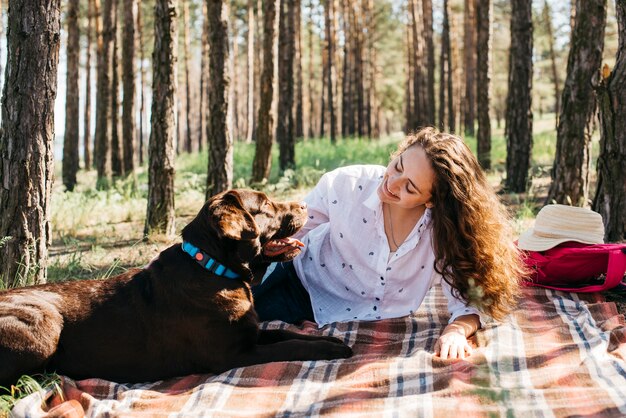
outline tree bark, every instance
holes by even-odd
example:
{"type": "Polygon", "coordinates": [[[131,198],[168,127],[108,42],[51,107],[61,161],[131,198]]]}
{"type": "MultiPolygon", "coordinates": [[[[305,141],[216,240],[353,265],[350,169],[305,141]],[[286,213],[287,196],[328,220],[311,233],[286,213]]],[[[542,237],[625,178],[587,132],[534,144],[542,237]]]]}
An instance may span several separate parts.
{"type": "Polygon", "coordinates": [[[229,104],[228,99],[229,73],[226,64],[229,58],[228,43],[228,20],[229,14],[228,3],[221,0],[207,0],[207,7],[209,42],[209,63],[210,81],[208,95],[209,115],[207,127],[207,138],[209,142],[209,158],[206,197],[208,198],[232,187],[233,163],[233,141],[228,131],[227,118],[229,104]]]}
{"type": "Polygon", "coordinates": [[[113,176],[117,178],[124,176],[123,153],[123,149],[121,133],[121,127],[119,119],[120,110],[119,89],[120,68],[119,63],[118,30],[118,10],[119,0],[113,0],[113,55],[111,71],[112,73],[111,96],[111,164],[113,176]]]}
{"type": "Polygon", "coordinates": [[[124,171],[127,175],[133,172],[135,167],[135,145],[136,141],[135,112],[135,98],[136,94],[135,75],[135,46],[136,42],[135,29],[135,24],[137,12],[137,4],[136,0],[124,0],[124,24],[122,54],[123,83],[122,124],[122,130],[124,162],[124,171]]]}
{"type": "Polygon", "coordinates": [[[69,0],[66,18],[68,34],[67,51],[66,105],[65,128],[63,152],[62,171],[63,184],[68,191],[73,191],[77,181],[76,177],[79,166],[79,62],[80,44],[79,46],[80,35],[78,19],[79,7],[79,0],[69,0]]]}
{"type": "Polygon", "coordinates": [[[422,0],[411,0],[411,5],[412,37],[412,43],[414,56],[413,59],[413,95],[412,130],[421,127],[428,125],[429,111],[426,109],[427,105],[425,86],[426,88],[426,81],[424,57],[425,57],[424,50],[423,28],[424,24],[422,0]]]}
{"type": "Polygon", "coordinates": [[[533,139],[532,135],[533,119],[532,109],[533,43],[532,0],[512,0],[511,27],[511,42],[509,60],[508,94],[507,99],[505,135],[507,143],[507,149],[506,164],[507,174],[505,186],[508,191],[518,193],[526,191],[533,139]]]}
{"type": "Polygon", "coordinates": [[[547,0],[544,1],[543,16],[543,20],[547,31],[548,43],[551,64],[552,80],[554,85],[555,103],[555,116],[556,126],[558,130],[558,119],[560,112],[560,82],[557,68],[556,55],[554,48],[554,42],[555,42],[553,33],[551,13],[549,4],[547,0]]]}
{"type": "Polygon", "coordinates": [[[350,28],[349,8],[348,4],[351,0],[342,0],[342,13],[344,16],[342,20],[343,24],[344,39],[343,52],[343,64],[341,85],[342,89],[341,102],[341,128],[342,136],[347,137],[354,133],[353,116],[352,105],[354,101],[352,95],[352,67],[354,58],[351,53],[352,35],[350,28]]]}
{"type": "Polygon", "coordinates": [[[54,103],[56,96],[61,24],[60,15],[60,0],[45,2],[30,0],[10,0],[8,12],[7,49],[7,64],[2,102],[2,130],[0,142],[0,170],[2,184],[0,188],[0,236],[2,240],[0,247],[0,282],[6,287],[46,282],[47,274],[48,248],[51,240],[50,209],[49,205],[54,173],[53,149],[54,137],[54,103]]]}
{"type": "MultiPolygon", "coordinates": [[[[102,189],[108,188],[111,180],[111,130],[109,125],[110,121],[111,79],[113,33],[112,10],[114,0],[104,0],[102,11],[102,30],[98,30],[97,77],[96,106],[96,128],[94,152],[94,159],[97,171],[97,188],[102,189]]],[[[97,6],[99,0],[95,0],[97,6]]]]}
{"type": "Polygon", "coordinates": [[[203,20],[201,44],[200,85],[200,101],[199,99],[200,108],[198,113],[199,117],[198,150],[201,152],[207,142],[206,136],[207,118],[207,109],[208,77],[208,25],[207,6],[206,1],[202,1],[202,12],[203,20]]]}
{"type": "Polygon", "coordinates": [[[174,143],[176,128],[175,124],[176,72],[177,52],[176,48],[178,32],[177,27],[178,14],[175,0],[155,0],[155,20],[154,33],[155,41],[153,53],[153,78],[151,120],[151,130],[149,142],[149,167],[147,212],[144,232],[146,236],[152,233],[161,233],[167,236],[172,236],[175,231],[174,192],[174,178],[175,174],[174,163],[175,156],[174,143]]]}
{"type": "Polygon", "coordinates": [[[88,0],[87,30],[86,33],[87,37],[86,54],[85,75],[86,73],[85,84],[85,94],[84,119],[83,123],[84,127],[83,142],[83,157],[85,170],[91,170],[91,83],[91,67],[92,45],[92,38],[94,14],[94,0],[88,0]]]}
{"type": "Polygon", "coordinates": [[[255,24],[254,0],[248,0],[248,26],[247,49],[247,118],[246,141],[247,143],[251,143],[254,137],[255,117],[254,119],[255,101],[255,76],[254,72],[255,30],[256,22],[255,24]]]}
{"type": "Polygon", "coordinates": [[[279,80],[278,113],[276,135],[276,139],[279,146],[279,163],[281,172],[287,169],[291,169],[295,168],[295,143],[293,129],[293,113],[294,81],[293,62],[295,54],[294,24],[295,18],[294,6],[287,1],[281,2],[280,20],[279,41],[279,80]]]}
{"type": "Polygon", "coordinates": [[[598,185],[592,208],[602,215],[605,227],[605,242],[626,241],[626,1],[616,1],[616,12],[618,24],[619,42],[615,67],[608,77],[604,77],[599,88],[601,127],[600,155],[598,159],[598,185]]]}
{"type": "Polygon", "coordinates": [[[295,54],[294,64],[295,78],[294,109],[294,134],[295,138],[304,138],[303,113],[303,90],[302,67],[302,55],[301,32],[301,0],[294,0],[294,4],[289,7],[293,7],[295,13],[294,20],[295,54]]]}
{"type": "Polygon", "coordinates": [[[137,12],[138,48],[139,46],[140,64],[140,89],[139,87],[140,95],[139,124],[138,159],[139,165],[143,167],[144,159],[144,131],[145,109],[145,95],[144,93],[146,73],[144,63],[144,47],[143,38],[142,15],[142,3],[139,1],[137,12]]]}
{"type": "Polygon", "coordinates": [[[454,118],[452,104],[451,86],[452,72],[450,44],[449,6],[447,0],[443,1],[443,17],[441,45],[440,66],[439,107],[439,129],[444,132],[447,128],[452,129],[450,122],[454,118]]]}
{"type": "Polygon", "coordinates": [[[588,206],[589,179],[591,164],[591,140],[596,109],[596,99],[593,85],[598,83],[598,76],[602,58],[606,20],[606,0],[578,0],[576,7],[577,13],[575,26],[568,58],[567,75],[562,95],[562,109],[557,132],[556,154],[552,172],[552,182],[546,201],[581,206],[588,206]]]}
{"type": "Polygon", "coordinates": [[[427,124],[433,126],[435,125],[435,111],[436,107],[435,102],[435,55],[433,35],[433,19],[432,0],[422,0],[423,8],[423,30],[425,46],[425,50],[426,70],[427,74],[426,79],[426,113],[428,117],[427,124]]]}
{"type": "MultiPolygon", "coordinates": [[[[2,53],[2,48],[0,44],[0,74],[4,74],[3,66],[2,53]]],[[[4,22],[3,15],[3,5],[2,0],[0,0],[0,22],[4,22]]],[[[3,30],[4,24],[0,24],[0,39],[2,39],[3,35],[3,30]]],[[[1,125],[1,120],[0,122],[0,127],[1,125]]]]}
{"type": "Polygon", "coordinates": [[[307,120],[308,124],[308,138],[313,138],[315,135],[315,105],[313,85],[314,72],[313,57],[313,1],[309,0],[309,19],[307,22],[308,44],[308,57],[309,61],[308,66],[308,79],[307,86],[309,103],[308,116],[307,120]]]}
{"type": "MultiPolygon", "coordinates": [[[[185,127],[186,127],[184,140],[185,142],[185,151],[190,154],[193,150],[193,144],[192,140],[190,116],[191,112],[191,93],[189,72],[190,60],[190,46],[189,23],[189,0],[183,0],[183,42],[185,59],[184,57],[183,69],[185,78],[185,127]]],[[[178,139],[183,141],[183,138],[178,139]]]]}
{"type": "Polygon", "coordinates": [[[477,157],[483,169],[487,170],[491,169],[491,129],[489,109],[490,103],[491,68],[490,59],[492,42],[491,35],[491,25],[492,7],[491,0],[477,0],[476,7],[477,33],[477,41],[476,45],[477,55],[477,118],[478,122],[477,145],[477,157]]]}
{"type": "Polygon", "coordinates": [[[476,98],[475,100],[476,89],[475,85],[476,77],[476,33],[475,0],[465,0],[464,23],[464,55],[465,89],[465,96],[463,100],[463,122],[465,135],[475,136],[475,121],[476,117],[475,106],[476,98]]]}
{"type": "MultiPolygon", "coordinates": [[[[238,119],[238,96],[237,92],[238,80],[238,63],[237,59],[238,53],[238,43],[236,40],[238,37],[238,24],[236,14],[229,12],[229,16],[226,24],[226,28],[230,27],[230,31],[232,35],[230,39],[231,44],[230,49],[230,53],[227,60],[228,66],[228,79],[227,86],[228,96],[227,100],[228,104],[227,109],[227,129],[233,141],[239,138],[238,119]]],[[[227,44],[229,38],[227,29],[227,44]]]]}
{"type": "Polygon", "coordinates": [[[336,123],[334,90],[335,82],[335,70],[333,62],[334,48],[334,32],[332,26],[334,19],[334,0],[325,0],[324,4],[325,18],[326,43],[327,57],[326,66],[327,64],[327,69],[326,73],[328,78],[326,82],[330,130],[329,134],[332,145],[336,143],[336,123]]]}
{"type": "Polygon", "coordinates": [[[414,101],[412,96],[413,92],[414,73],[413,68],[414,55],[412,40],[412,29],[413,23],[412,14],[413,0],[407,0],[407,15],[412,17],[408,18],[405,32],[406,42],[406,73],[405,96],[405,123],[404,132],[408,134],[410,132],[414,129],[413,119],[414,109],[413,111],[414,101]]]}
{"type": "Polygon", "coordinates": [[[274,61],[274,45],[277,35],[275,31],[276,8],[277,2],[280,7],[280,0],[263,0],[263,26],[264,30],[263,43],[263,63],[260,84],[261,91],[258,118],[256,147],[252,170],[252,177],[251,182],[258,183],[266,181],[269,177],[271,166],[271,151],[273,140],[273,118],[271,112],[271,107],[273,95],[274,61]]]}

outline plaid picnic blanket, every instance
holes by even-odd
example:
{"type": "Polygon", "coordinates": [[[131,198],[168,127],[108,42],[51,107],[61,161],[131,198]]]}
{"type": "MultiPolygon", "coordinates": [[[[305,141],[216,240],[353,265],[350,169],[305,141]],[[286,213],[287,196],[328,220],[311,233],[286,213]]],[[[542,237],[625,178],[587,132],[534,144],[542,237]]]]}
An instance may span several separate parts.
{"type": "MultiPolygon", "coordinates": [[[[436,340],[448,318],[445,298],[437,287],[427,297],[424,304],[413,316],[383,321],[335,323],[318,330],[315,324],[307,323],[299,329],[307,333],[332,335],[343,339],[354,348],[354,357],[345,360],[272,363],[234,369],[219,375],[194,375],[153,383],[129,385],[94,379],[75,381],[63,379],[64,402],[54,410],[54,416],[101,416],[207,416],[211,417],[268,416],[422,416],[427,417],[472,416],[626,416],[626,330],[623,316],[618,314],[614,304],[603,302],[598,294],[584,295],[533,288],[524,288],[524,296],[508,323],[488,324],[477,333],[475,354],[465,360],[441,360],[431,354],[436,340]]],[[[59,395],[44,393],[31,395],[18,402],[13,411],[14,416],[42,417],[50,407],[61,402],[59,395]]],[[[262,325],[270,328],[285,327],[293,329],[298,327],[274,321],[262,325]]]]}

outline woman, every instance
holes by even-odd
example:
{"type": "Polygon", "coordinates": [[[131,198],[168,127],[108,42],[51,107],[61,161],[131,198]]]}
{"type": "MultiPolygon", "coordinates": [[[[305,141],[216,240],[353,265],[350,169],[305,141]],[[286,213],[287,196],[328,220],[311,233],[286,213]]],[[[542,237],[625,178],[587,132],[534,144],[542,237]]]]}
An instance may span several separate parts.
{"type": "Polygon", "coordinates": [[[350,320],[374,320],[408,315],[417,309],[432,285],[441,280],[451,318],[435,345],[435,353],[442,358],[463,358],[473,352],[467,340],[480,326],[480,312],[501,320],[514,305],[523,268],[515,246],[506,212],[493,191],[473,154],[460,138],[431,128],[426,128],[408,136],[399,146],[387,167],[367,165],[343,167],[325,174],[307,198],[309,220],[297,236],[305,243],[305,249],[293,262],[277,264],[262,283],[253,289],[256,309],[262,321],[276,319],[296,323],[306,319],[322,324],[350,320]]]}

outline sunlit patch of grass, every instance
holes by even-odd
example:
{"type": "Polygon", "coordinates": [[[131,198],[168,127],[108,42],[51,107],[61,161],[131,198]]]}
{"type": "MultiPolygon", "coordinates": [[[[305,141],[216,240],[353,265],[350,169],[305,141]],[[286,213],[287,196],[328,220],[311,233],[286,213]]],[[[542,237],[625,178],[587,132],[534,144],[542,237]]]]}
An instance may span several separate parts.
{"type": "Polygon", "coordinates": [[[0,386],[0,416],[9,416],[11,410],[17,401],[33,393],[46,390],[51,389],[62,397],[62,391],[60,385],[60,377],[56,374],[51,374],[39,374],[31,376],[25,375],[21,376],[15,384],[7,388],[0,386]]]}

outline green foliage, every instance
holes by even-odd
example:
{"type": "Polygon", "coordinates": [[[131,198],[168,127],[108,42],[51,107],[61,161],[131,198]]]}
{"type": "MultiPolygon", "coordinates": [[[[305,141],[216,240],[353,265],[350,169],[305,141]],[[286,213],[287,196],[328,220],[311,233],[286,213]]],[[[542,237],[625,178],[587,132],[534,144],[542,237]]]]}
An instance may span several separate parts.
{"type": "Polygon", "coordinates": [[[51,389],[56,393],[62,395],[60,384],[60,377],[56,374],[38,374],[31,376],[25,375],[21,376],[15,384],[8,388],[0,386],[0,416],[7,416],[17,401],[33,393],[47,389],[51,389]]]}

